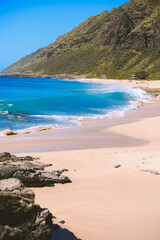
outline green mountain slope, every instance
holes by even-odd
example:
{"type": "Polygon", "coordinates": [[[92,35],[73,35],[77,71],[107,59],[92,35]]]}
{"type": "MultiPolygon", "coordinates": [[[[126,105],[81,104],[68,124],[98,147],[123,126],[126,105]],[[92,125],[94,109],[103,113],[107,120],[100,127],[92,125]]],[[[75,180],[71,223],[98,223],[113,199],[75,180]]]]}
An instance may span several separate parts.
{"type": "Polygon", "coordinates": [[[87,77],[100,77],[105,74],[107,78],[130,78],[133,74],[138,75],[139,72],[145,72],[146,77],[149,79],[160,79],[160,0],[131,0],[130,2],[126,3],[119,7],[110,11],[105,11],[98,15],[91,17],[68,33],[58,38],[55,42],[44,48],[39,50],[36,52],[23,58],[19,61],[3,71],[6,74],[15,74],[13,73],[24,74],[31,73],[35,74],[58,75],[62,74],[73,75],[81,75],[87,77]]]}

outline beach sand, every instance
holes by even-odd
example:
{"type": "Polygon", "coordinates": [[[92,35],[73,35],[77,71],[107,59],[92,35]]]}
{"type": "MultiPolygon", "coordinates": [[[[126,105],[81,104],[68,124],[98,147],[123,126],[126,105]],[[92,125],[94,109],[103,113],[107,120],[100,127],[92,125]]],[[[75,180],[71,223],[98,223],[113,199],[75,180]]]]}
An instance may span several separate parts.
{"type": "Polygon", "coordinates": [[[160,80],[129,80],[122,80],[106,79],[101,79],[91,78],[93,79],[85,78],[79,78],[78,80],[82,82],[96,83],[109,84],[118,84],[122,85],[126,87],[139,88],[143,89],[147,91],[160,91],[160,80]]]}
{"type": "Polygon", "coordinates": [[[140,110],[128,113],[124,117],[120,118],[109,119],[86,123],[81,126],[76,126],[69,129],[61,129],[46,131],[34,134],[22,135],[6,137],[0,137],[0,152],[7,151],[21,155],[31,155],[40,158],[42,162],[54,164],[47,170],[67,168],[69,171],[64,173],[72,179],[72,183],[53,187],[37,188],[33,189],[36,195],[36,202],[42,207],[46,207],[57,217],[56,221],[65,220],[64,227],[71,231],[79,238],[85,240],[160,240],[160,194],[159,190],[160,182],[160,175],[142,171],[143,170],[151,170],[160,172],[160,103],[158,102],[146,105],[140,110]],[[115,168],[116,165],[122,165],[118,168],[115,168]]]}

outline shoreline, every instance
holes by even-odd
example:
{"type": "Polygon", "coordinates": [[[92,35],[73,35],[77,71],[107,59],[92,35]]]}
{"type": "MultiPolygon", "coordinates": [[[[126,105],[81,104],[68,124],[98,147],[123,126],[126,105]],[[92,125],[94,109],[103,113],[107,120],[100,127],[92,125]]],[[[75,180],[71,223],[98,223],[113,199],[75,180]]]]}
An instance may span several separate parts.
{"type": "Polygon", "coordinates": [[[139,110],[126,113],[123,117],[119,118],[105,119],[87,123],[82,126],[74,126],[69,129],[60,129],[44,131],[34,134],[20,135],[0,137],[0,152],[4,151],[15,153],[20,156],[30,155],[34,157],[40,157],[40,162],[54,165],[48,169],[50,171],[64,168],[68,169],[67,176],[71,179],[72,183],[64,186],[58,184],[54,187],[34,188],[36,204],[46,207],[56,216],[58,221],[63,219],[65,223],[63,227],[74,233],[76,237],[85,240],[106,240],[106,238],[114,240],[135,240],[139,239],[144,240],[160,240],[159,226],[160,210],[159,204],[160,200],[159,186],[160,182],[160,177],[154,173],[160,174],[159,148],[160,144],[160,101],[158,98],[155,103],[144,104],[139,110]]]}
{"type": "Polygon", "coordinates": [[[77,79],[76,81],[92,83],[110,84],[119,84],[125,87],[137,88],[141,88],[143,90],[147,92],[154,92],[152,93],[160,92],[160,80],[131,80],[123,79],[125,80],[111,79],[106,79],[88,78],[79,78],[81,79],[77,79]]]}
{"type": "Polygon", "coordinates": [[[89,149],[100,149],[104,147],[108,148],[109,147],[122,147],[122,148],[126,145],[131,146],[129,147],[143,145],[147,143],[144,139],[139,139],[133,138],[128,136],[125,132],[120,134],[115,134],[109,129],[118,126],[126,125],[132,123],[137,123],[142,121],[146,119],[155,118],[159,116],[160,108],[160,100],[158,100],[154,103],[147,103],[141,108],[134,111],[129,111],[122,117],[99,119],[92,121],[86,122],[82,122],[82,125],[78,125],[72,126],[68,128],[60,128],[43,131],[27,134],[22,134],[7,136],[0,136],[0,152],[22,153],[41,152],[64,151],[68,150],[89,149]]]}
{"type": "Polygon", "coordinates": [[[65,74],[55,75],[51,75],[27,74],[15,74],[2,74],[1,72],[0,77],[15,77],[40,78],[49,78],[66,80],[71,81],[77,81],[89,83],[93,83],[112,84],[120,84],[123,86],[131,87],[134,88],[139,87],[144,90],[150,92],[160,92],[160,80],[145,80],[137,79],[139,80],[133,79],[111,79],[93,78],[88,78],[77,75],[69,75],[65,74]]]}
{"type": "MultiPolygon", "coordinates": [[[[153,92],[157,98],[153,99],[155,101],[160,98],[160,95],[156,92],[160,93],[160,81],[157,80],[153,82],[149,83],[147,82],[149,81],[144,81],[138,82],[140,81],[123,80],[103,79],[98,79],[94,78],[92,79],[82,78],[79,78],[75,79],[66,79],[64,80],[71,81],[77,81],[81,82],[90,83],[112,85],[120,85],[126,87],[135,88],[139,88],[146,91],[150,92],[150,95],[153,92]],[[146,90],[146,86],[147,84],[147,88],[146,90]]],[[[73,125],[62,127],[64,126],[56,126],[51,124],[47,124],[45,125],[41,125],[36,127],[36,126],[24,129],[15,130],[7,129],[0,131],[0,138],[5,136],[20,135],[26,135],[36,133],[43,131],[59,129],[63,129],[73,127],[73,125]]],[[[95,117],[95,119],[84,117],[83,120],[78,121],[78,119],[76,125],[81,126],[85,125],[89,123],[94,122],[93,123],[97,121],[95,117]]],[[[128,111],[124,112],[124,115],[129,112],[133,111],[139,108],[143,107],[143,104],[147,104],[142,101],[137,100],[136,102],[135,100],[135,109],[131,107],[128,111]]],[[[103,119],[114,118],[114,116],[112,117],[107,117],[107,113],[106,115],[97,117],[97,119],[103,119]]],[[[150,96],[154,97],[154,95],[150,96]]],[[[116,116],[117,118],[120,116],[116,116]]]]}
{"type": "MultiPolygon", "coordinates": [[[[89,148],[88,143],[89,139],[85,139],[85,148],[77,148],[54,150],[47,151],[43,149],[35,149],[29,153],[31,146],[27,153],[35,157],[40,157],[43,163],[51,163],[54,165],[48,170],[59,169],[63,167],[69,170],[67,174],[73,183],[63,186],[57,185],[53,188],[46,187],[41,189],[35,188],[36,203],[48,209],[57,216],[57,221],[61,220],[65,220],[64,228],[68,229],[75,234],[76,237],[85,240],[98,240],[96,239],[106,240],[106,237],[113,240],[134,240],[138,239],[145,240],[158,240],[160,236],[159,229],[159,225],[160,207],[159,209],[160,194],[157,190],[159,186],[160,177],[154,174],[156,172],[160,173],[159,150],[160,138],[159,134],[160,128],[158,124],[160,120],[160,103],[146,106],[136,113],[130,113],[122,119],[111,121],[105,125],[99,122],[99,133],[96,124],[87,126],[83,128],[79,128],[90,135],[92,140],[95,136],[95,132],[98,140],[95,145],[91,142],[93,148],[89,148]],[[104,135],[109,137],[107,142],[104,142],[104,135]],[[107,144],[113,140],[114,146],[110,146],[107,144]],[[115,142],[115,136],[119,138],[119,142],[115,142]],[[103,141],[100,141],[100,135],[103,136],[103,141]],[[137,144],[133,144],[133,138],[137,144]],[[151,170],[153,172],[143,172],[151,170]],[[121,166],[116,169],[115,166],[121,166]],[[144,142],[136,142],[140,140],[144,142]],[[120,147],[119,143],[123,144],[120,147]]],[[[39,139],[43,139],[44,145],[46,135],[48,143],[51,136],[49,133],[45,134],[39,135],[39,139]]],[[[78,144],[82,145],[84,138],[81,142],[82,135],[76,132],[78,144]]],[[[71,132],[72,146],[75,141],[75,137],[71,132]]],[[[62,133],[65,140],[67,134],[62,133]]],[[[19,153],[20,157],[26,153],[19,153]]],[[[58,144],[67,144],[63,141],[58,144]]],[[[54,144],[52,141],[52,150],[54,144]]]]}

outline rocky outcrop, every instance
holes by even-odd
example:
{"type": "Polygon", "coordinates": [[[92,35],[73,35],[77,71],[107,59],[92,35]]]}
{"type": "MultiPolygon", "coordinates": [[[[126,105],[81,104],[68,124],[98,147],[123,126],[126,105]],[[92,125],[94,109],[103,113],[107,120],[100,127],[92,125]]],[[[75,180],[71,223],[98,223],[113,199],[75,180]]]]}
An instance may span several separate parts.
{"type": "Polygon", "coordinates": [[[29,156],[23,157],[16,157],[15,155],[11,155],[8,153],[1,153],[0,156],[0,163],[1,161],[0,168],[0,179],[15,178],[20,179],[23,184],[28,187],[37,187],[52,186],[56,183],[60,183],[62,184],[69,183],[72,181],[66,176],[62,175],[63,171],[65,170],[48,172],[43,168],[51,166],[51,164],[43,164],[37,161],[33,158],[29,156]]]}
{"type": "Polygon", "coordinates": [[[14,156],[16,155],[11,155],[11,154],[7,152],[2,152],[4,153],[0,153],[0,162],[4,162],[9,161],[11,160],[12,162],[25,161],[33,161],[37,159],[38,158],[34,158],[30,156],[20,157],[14,156]]]}
{"type": "Polygon", "coordinates": [[[50,240],[52,232],[52,216],[48,209],[42,209],[37,205],[35,205],[35,197],[34,193],[31,189],[27,188],[17,179],[9,178],[10,179],[1,180],[0,183],[0,240],[50,240]]]}
{"type": "Polygon", "coordinates": [[[9,153],[5,152],[6,153],[0,153],[0,240],[50,240],[53,233],[54,227],[52,220],[52,215],[48,209],[43,209],[39,206],[35,204],[35,196],[34,192],[27,187],[35,187],[52,186],[56,183],[63,183],[71,182],[69,178],[61,174],[64,172],[69,170],[65,169],[57,171],[47,172],[44,168],[53,165],[51,164],[43,164],[36,158],[29,156],[22,157],[18,157],[9,153]]]}

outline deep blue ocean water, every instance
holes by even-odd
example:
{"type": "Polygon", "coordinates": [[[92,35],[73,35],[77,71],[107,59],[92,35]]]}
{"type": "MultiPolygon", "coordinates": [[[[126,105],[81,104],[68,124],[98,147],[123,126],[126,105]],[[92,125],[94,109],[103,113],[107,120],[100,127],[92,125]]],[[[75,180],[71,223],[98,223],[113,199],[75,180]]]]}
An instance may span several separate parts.
{"type": "Polygon", "coordinates": [[[70,81],[57,79],[41,78],[8,77],[0,77],[0,132],[5,129],[18,130],[22,130],[45,125],[60,126],[69,126],[77,123],[81,120],[87,118],[94,118],[113,117],[122,115],[133,107],[135,101],[146,97],[146,93],[139,89],[126,88],[119,85],[109,85],[88,83],[84,83],[76,81],[70,81]]]}

